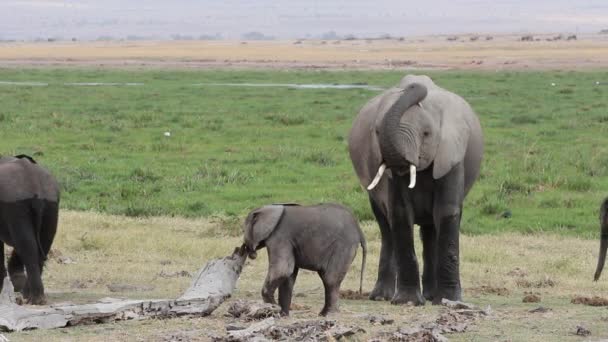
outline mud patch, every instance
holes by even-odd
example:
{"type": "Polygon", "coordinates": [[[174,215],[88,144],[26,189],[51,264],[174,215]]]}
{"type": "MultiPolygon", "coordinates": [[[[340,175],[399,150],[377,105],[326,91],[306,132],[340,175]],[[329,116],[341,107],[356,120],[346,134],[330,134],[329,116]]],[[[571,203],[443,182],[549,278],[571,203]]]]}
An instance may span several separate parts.
{"type": "Polygon", "coordinates": [[[525,303],[537,303],[541,301],[541,297],[540,294],[536,293],[526,293],[522,299],[522,302],[525,303]]]}
{"type": "Polygon", "coordinates": [[[548,276],[545,276],[545,277],[539,280],[535,281],[531,281],[527,279],[524,278],[516,279],[516,283],[518,287],[523,288],[552,288],[556,286],[557,282],[552,279],[548,276]]]}
{"type": "Polygon", "coordinates": [[[571,301],[572,304],[581,304],[591,306],[608,306],[608,299],[602,297],[596,296],[591,297],[579,296],[575,296],[571,301]]]}
{"type": "Polygon", "coordinates": [[[354,300],[368,300],[369,298],[369,292],[365,292],[359,293],[358,291],[348,290],[341,290],[340,293],[340,297],[341,299],[354,300]]]}

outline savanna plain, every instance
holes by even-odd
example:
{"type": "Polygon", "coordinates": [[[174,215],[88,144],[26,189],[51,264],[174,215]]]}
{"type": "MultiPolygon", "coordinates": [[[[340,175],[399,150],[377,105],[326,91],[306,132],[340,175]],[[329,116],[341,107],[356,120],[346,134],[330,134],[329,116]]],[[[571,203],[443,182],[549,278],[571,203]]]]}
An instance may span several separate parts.
{"type": "MultiPolygon", "coordinates": [[[[364,192],[354,174],[347,152],[348,131],[360,107],[377,94],[379,90],[281,87],[236,87],[234,83],[279,84],[354,84],[390,88],[408,71],[256,70],[149,69],[17,67],[0,68],[0,153],[5,154],[29,154],[51,170],[61,182],[62,196],[59,229],[43,278],[50,303],[95,301],[103,297],[176,298],[190,284],[190,276],[210,259],[227,255],[242,242],[241,224],[249,209],[273,202],[340,202],[352,208],[362,224],[370,249],[363,289],[369,291],[374,286],[380,244],[379,233],[364,192]],[[133,285],[116,292],[116,283],[133,285]]],[[[570,71],[457,71],[411,71],[430,75],[436,83],[463,96],[479,114],[485,137],[485,153],[480,179],[466,199],[461,228],[461,268],[464,300],[481,307],[492,306],[492,314],[475,322],[463,333],[446,335],[452,341],[596,340],[608,336],[608,309],[571,303],[576,296],[608,296],[608,279],[592,282],[599,244],[598,207],[608,192],[608,112],[608,72],[604,70],[570,71]],[[540,303],[523,303],[522,297],[533,294],[541,298],[540,303]],[[582,325],[592,333],[585,338],[576,335],[577,325],[582,325]],[[543,305],[545,312],[530,312],[543,305]]],[[[208,332],[224,335],[227,302],[209,317],[121,322],[44,331],[38,330],[4,334],[13,341],[92,340],[210,340],[208,332]]],[[[380,333],[434,319],[443,308],[436,306],[413,307],[346,298],[341,300],[341,313],[329,318],[366,329],[350,338],[364,341],[380,333]],[[375,326],[360,315],[365,313],[379,314],[395,319],[394,325],[375,326]]],[[[316,318],[323,301],[322,285],[316,273],[302,272],[296,284],[295,309],[285,323],[316,318]]],[[[266,252],[247,262],[232,299],[258,299],[267,266],[266,252]]],[[[341,289],[357,289],[361,255],[360,251],[341,289]]]]}

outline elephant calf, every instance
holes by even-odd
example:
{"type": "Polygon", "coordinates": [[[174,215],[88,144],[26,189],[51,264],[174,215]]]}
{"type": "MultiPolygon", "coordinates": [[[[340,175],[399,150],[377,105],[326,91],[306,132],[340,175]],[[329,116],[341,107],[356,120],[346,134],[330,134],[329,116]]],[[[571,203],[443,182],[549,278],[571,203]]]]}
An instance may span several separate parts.
{"type": "Polygon", "coordinates": [[[302,206],[291,204],[281,204],[277,205],[269,205],[256,209],[247,215],[244,225],[244,249],[253,260],[256,256],[256,250],[267,246],[269,262],[269,270],[261,293],[265,302],[275,304],[274,292],[279,287],[279,303],[282,315],[289,315],[293,287],[300,268],[316,271],[322,279],[325,290],[325,304],[319,315],[323,316],[338,310],[339,288],[355,256],[359,243],[363,249],[360,285],[361,290],[367,250],[364,236],[352,212],[341,205],[333,204],[322,204],[311,206],[302,206]]]}
{"type": "MultiPolygon", "coordinates": [[[[8,266],[9,274],[16,291],[20,291],[29,304],[44,304],[46,300],[41,277],[43,265],[55,236],[58,218],[59,198],[59,187],[54,177],[46,170],[38,165],[31,157],[22,155],[15,157],[0,157],[0,279],[2,279],[6,276],[6,268],[4,262],[4,243],[14,247],[8,266]],[[24,266],[27,273],[27,278],[24,271],[24,266]]],[[[0,280],[0,289],[2,289],[2,284],[0,280]]]]}

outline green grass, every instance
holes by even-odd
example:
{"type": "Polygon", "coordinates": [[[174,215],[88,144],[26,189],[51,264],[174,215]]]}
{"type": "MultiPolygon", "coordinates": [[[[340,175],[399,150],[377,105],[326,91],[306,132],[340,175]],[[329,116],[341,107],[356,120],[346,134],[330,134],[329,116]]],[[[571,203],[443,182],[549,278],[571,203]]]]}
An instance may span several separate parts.
{"type": "MultiPolygon", "coordinates": [[[[159,215],[201,217],[218,215],[238,218],[254,207],[272,202],[294,202],[311,203],[334,201],[349,205],[363,221],[372,218],[365,192],[360,187],[350,164],[346,141],[351,124],[360,107],[378,93],[366,90],[209,87],[191,85],[195,83],[225,82],[310,83],[354,83],[359,82],[388,87],[398,82],[403,72],[337,71],[159,71],[71,69],[0,69],[0,81],[36,81],[49,83],[48,87],[0,85],[0,154],[28,153],[52,170],[59,179],[63,190],[62,208],[90,210],[130,216],[154,216],[159,215]],[[64,86],[65,82],[143,82],[145,86],[84,87],[64,86]],[[164,131],[171,131],[171,137],[164,137],[164,131]]],[[[429,72],[438,84],[459,94],[468,100],[479,114],[484,130],[486,149],[480,180],[467,198],[461,230],[470,234],[509,231],[533,233],[550,231],[593,238],[597,236],[597,209],[602,198],[608,194],[607,87],[595,85],[595,80],[608,79],[608,72],[429,72]]]]}

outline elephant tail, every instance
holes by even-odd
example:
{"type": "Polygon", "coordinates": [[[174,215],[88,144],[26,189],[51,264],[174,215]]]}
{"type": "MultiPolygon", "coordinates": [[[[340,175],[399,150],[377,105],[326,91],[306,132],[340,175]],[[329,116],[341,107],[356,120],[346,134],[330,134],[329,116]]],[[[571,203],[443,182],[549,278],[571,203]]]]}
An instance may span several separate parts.
{"type": "Polygon", "coordinates": [[[601,234],[600,249],[599,253],[597,266],[596,271],[594,277],[594,281],[597,281],[599,279],[605,263],[606,255],[608,247],[608,197],[603,202],[600,208],[600,218],[601,234]]]}
{"type": "Polygon", "coordinates": [[[367,246],[365,238],[360,228],[359,227],[360,235],[360,242],[362,249],[362,263],[361,268],[360,281],[359,294],[362,294],[362,287],[365,269],[366,263],[367,250],[367,246]]]}

